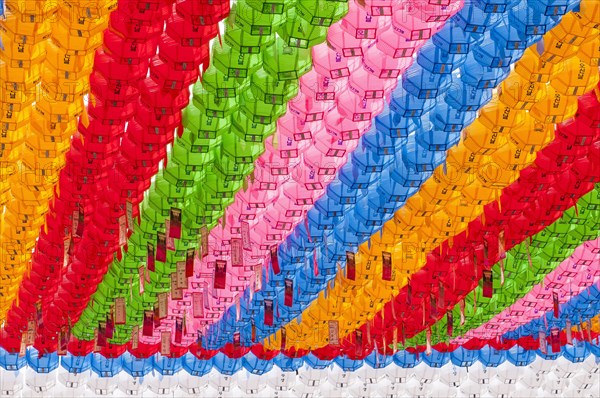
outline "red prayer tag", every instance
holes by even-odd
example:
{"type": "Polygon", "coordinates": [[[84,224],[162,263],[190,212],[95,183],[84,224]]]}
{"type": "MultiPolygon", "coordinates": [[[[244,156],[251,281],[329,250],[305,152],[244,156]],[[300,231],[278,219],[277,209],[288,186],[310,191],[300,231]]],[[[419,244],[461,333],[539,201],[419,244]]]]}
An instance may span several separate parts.
{"type": "Polygon", "coordinates": [[[154,272],[155,270],[155,249],[153,244],[149,242],[148,241],[147,248],[147,269],[150,271],[154,272]]]}
{"type": "Polygon", "coordinates": [[[291,279],[287,279],[287,277],[284,281],[285,286],[284,305],[289,307],[293,306],[293,280],[291,279]]]}
{"type": "Polygon", "coordinates": [[[264,324],[268,326],[273,326],[273,315],[274,311],[273,306],[273,300],[269,299],[264,299],[264,324]]]}
{"type": "Polygon", "coordinates": [[[181,219],[182,221],[181,213],[181,209],[175,208],[170,208],[170,220],[169,227],[170,227],[168,232],[170,237],[176,239],[181,239],[181,219]]]}
{"type": "Polygon", "coordinates": [[[215,289],[225,289],[226,284],[227,266],[227,262],[223,260],[216,260],[215,264],[214,279],[214,285],[213,285],[215,289]]]}
{"type": "Polygon", "coordinates": [[[354,281],[356,277],[356,271],[355,256],[354,252],[346,251],[346,278],[350,280],[354,281]]]}
{"type": "Polygon", "coordinates": [[[156,257],[156,261],[165,262],[166,262],[167,242],[165,233],[161,232],[157,232],[157,240],[156,257]]]}
{"type": "Polygon", "coordinates": [[[143,331],[142,329],[143,336],[150,337],[153,335],[154,323],[154,311],[145,311],[144,316],[143,327],[143,331]]]}
{"type": "Polygon", "coordinates": [[[392,279],[392,258],[391,253],[387,252],[382,252],[382,268],[383,266],[382,275],[382,279],[385,281],[391,281],[392,279]]]}
{"type": "Polygon", "coordinates": [[[490,298],[493,296],[493,275],[491,270],[484,270],[483,273],[483,297],[490,298]]]}
{"type": "Polygon", "coordinates": [[[273,245],[270,249],[271,263],[273,270],[274,274],[276,274],[276,275],[280,273],[280,268],[278,258],[278,249],[277,245],[273,245]]]}

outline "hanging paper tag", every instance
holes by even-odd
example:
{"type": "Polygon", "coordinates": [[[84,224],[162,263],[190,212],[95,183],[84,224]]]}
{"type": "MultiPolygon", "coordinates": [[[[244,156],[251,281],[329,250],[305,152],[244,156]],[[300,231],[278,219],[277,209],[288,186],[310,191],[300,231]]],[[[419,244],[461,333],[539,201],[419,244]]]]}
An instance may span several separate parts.
{"type": "Polygon", "coordinates": [[[463,326],[465,322],[465,302],[463,298],[459,303],[460,311],[460,326],[463,326]]]}
{"type": "Polygon", "coordinates": [[[127,242],[127,232],[126,215],[121,215],[118,220],[119,224],[119,244],[120,246],[124,246],[127,242]]]}
{"type": "Polygon", "coordinates": [[[583,330],[582,325],[580,322],[577,326],[576,324],[576,330],[578,335],[576,340],[575,341],[575,346],[578,347],[582,346],[583,345],[583,341],[585,338],[583,330]]]}
{"type": "Polygon", "coordinates": [[[139,327],[140,326],[136,325],[132,327],[131,346],[134,351],[135,350],[138,348],[139,344],[139,327]]]}
{"type": "Polygon", "coordinates": [[[484,265],[488,265],[489,263],[489,251],[488,244],[487,240],[483,240],[483,244],[484,260],[484,265]]]}
{"type": "Polygon", "coordinates": [[[566,336],[566,340],[567,344],[571,345],[573,344],[572,339],[572,324],[570,320],[568,319],[567,318],[565,328],[566,336]]]}
{"type": "Polygon", "coordinates": [[[145,278],[146,270],[144,266],[142,266],[144,265],[140,266],[138,270],[139,274],[139,293],[141,296],[144,292],[145,288],[145,278]]]}
{"type": "Polygon", "coordinates": [[[363,345],[363,335],[362,330],[358,329],[355,331],[356,340],[355,344],[358,350],[362,349],[363,345]]]}
{"type": "Polygon", "coordinates": [[[193,277],[194,273],[194,267],[195,249],[193,248],[189,248],[186,253],[185,270],[185,274],[187,278],[193,277]]]}
{"type": "Polygon", "coordinates": [[[226,283],[226,278],[227,270],[226,272],[227,262],[223,260],[216,260],[215,264],[214,279],[214,289],[225,289],[226,283]]]}
{"type": "Polygon", "coordinates": [[[69,236],[68,238],[64,240],[64,244],[63,249],[64,249],[63,256],[63,267],[67,267],[68,266],[70,255],[69,257],[71,242],[71,240],[69,236]]]}
{"type": "Polygon", "coordinates": [[[280,350],[282,351],[286,349],[287,343],[287,333],[286,328],[281,328],[281,339],[280,350]]]}
{"type": "Polygon", "coordinates": [[[560,352],[560,331],[558,328],[554,327],[550,330],[551,336],[551,348],[553,353],[557,353],[560,352]]]}
{"type": "Polygon", "coordinates": [[[339,322],[336,320],[329,320],[328,324],[329,332],[329,344],[332,345],[339,345],[339,322]]]}
{"type": "Polygon", "coordinates": [[[233,336],[233,342],[234,348],[239,348],[241,345],[241,336],[240,332],[235,332],[233,336]]]}
{"type": "Polygon", "coordinates": [[[553,292],[552,297],[553,295],[553,308],[554,316],[555,318],[559,318],[559,296],[557,292],[553,292]]]}
{"type": "Polygon", "coordinates": [[[506,258],[505,243],[505,231],[503,230],[499,232],[498,237],[498,250],[499,258],[502,259],[506,258]]]}
{"type": "Polygon", "coordinates": [[[250,227],[248,222],[243,221],[239,224],[241,225],[240,231],[241,229],[241,236],[243,249],[246,250],[250,251],[252,249],[251,245],[250,234],[250,227]]]}
{"type": "Polygon", "coordinates": [[[171,346],[171,332],[167,331],[163,331],[162,333],[161,331],[161,337],[160,354],[164,356],[169,356],[171,352],[170,350],[171,346]]]}
{"type": "Polygon", "coordinates": [[[591,345],[592,341],[592,324],[591,320],[590,320],[585,323],[586,337],[586,339],[591,345]]]}
{"type": "Polygon", "coordinates": [[[126,200],[126,216],[127,226],[129,230],[133,231],[134,227],[133,214],[133,204],[130,200],[126,200]]]}
{"type": "Polygon", "coordinates": [[[403,323],[401,326],[401,343],[403,347],[405,346],[406,342],[406,333],[405,328],[403,323]]]}
{"type": "Polygon", "coordinates": [[[72,235],[75,237],[81,237],[79,233],[80,213],[79,208],[73,212],[72,219],[72,235]]]}
{"type": "Polygon", "coordinates": [[[431,330],[429,327],[426,332],[426,355],[428,356],[432,354],[431,335],[431,330]]]}
{"type": "Polygon", "coordinates": [[[182,213],[181,209],[177,208],[171,208],[170,210],[169,229],[167,230],[170,238],[179,239],[181,238],[181,229],[182,213]]]}
{"type": "Polygon", "coordinates": [[[67,327],[68,326],[63,326],[60,331],[59,334],[59,342],[57,352],[58,355],[62,356],[67,355],[67,349],[70,338],[70,332],[67,327]]]}
{"type": "Polygon", "coordinates": [[[149,242],[147,244],[147,267],[148,271],[150,271],[154,272],[155,270],[155,249],[153,244],[149,242]]]}
{"type": "Polygon", "coordinates": [[[430,309],[431,317],[435,319],[438,315],[438,309],[437,298],[434,292],[431,292],[430,295],[430,309]]]}
{"type": "Polygon", "coordinates": [[[367,321],[366,324],[367,344],[370,345],[371,343],[371,336],[372,338],[371,331],[371,321],[367,321]]]}
{"type": "Polygon", "coordinates": [[[258,291],[262,289],[262,266],[261,264],[258,264],[254,265],[254,273],[255,277],[254,284],[255,291],[258,291]]]}
{"type": "Polygon", "coordinates": [[[194,292],[193,295],[193,317],[196,318],[203,318],[204,316],[203,292],[194,292]]]}
{"type": "Polygon", "coordinates": [[[199,259],[202,259],[207,256],[209,252],[208,239],[208,230],[205,226],[201,228],[200,233],[198,238],[199,242],[198,241],[199,252],[198,250],[199,259]]]}
{"type": "Polygon", "coordinates": [[[159,309],[158,305],[155,305],[154,308],[154,314],[153,319],[154,323],[154,327],[157,328],[159,327],[161,323],[161,319],[159,315],[159,309]]]}
{"type": "Polygon", "coordinates": [[[285,290],[284,295],[284,305],[288,307],[289,307],[293,306],[293,280],[291,279],[287,279],[287,277],[284,281],[285,290]]]}
{"type": "Polygon", "coordinates": [[[407,285],[407,305],[410,306],[412,305],[412,287],[410,281],[410,279],[407,285]]]}
{"type": "Polygon", "coordinates": [[[278,258],[278,248],[277,244],[270,247],[271,264],[274,274],[277,275],[280,273],[280,270],[278,258]]]}
{"type": "Polygon", "coordinates": [[[172,251],[176,251],[175,244],[175,238],[171,237],[169,233],[171,229],[170,224],[170,220],[166,219],[168,220],[165,220],[165,229],[166,233],[164,234],[166,239],[166,250],[172,251]]]}
{"type": "Polygon", "coordinates": [[[182,340],[183,330],[183,318],[176,318],[175,333],[175,343],[180,344],[182,340]]]}
{"type": "Polygon", "coordinates": [[[256,327],[254,322],[252,319],[251,328],[251,340],[254,344],[256,341],[256,327]]]}
{"type": "Polygon", "coordinates": [[[30,320],[29,322],[28,320],[27,340],[27,345],[31,345],[34,344],[36,335],[36,324],[34,320],[30,320]]]}
{"type": "Polygon", "coordinates": [[[26,337],[26,332],[23,332],[20,345],[19,357],[23,357],[26,355],[26,351],[27,347],[26,341],[27,335],[26,337]]]}
{"type": "Polygon", "coordinates": [[[80,237],[82,237],[84,233],[84,225],[85,217],[83,209],[81,205],[79,205],[78,220],[77,227],[75,230],[75,236],[80,237]]]}
{"type": "Polygon", "coordinates": [[[236,321],[240,321],[241,317],[241,307],[240,298],[238,297],[235,298],[236,316],[236,321]]]}
{"type": "Polygon", "coordinates": [[[503,286],[505,281],[505,276],[504,263],[504,259],[501,259],[500,262],[500,282],[501,286],[503,286]]]}
{"type": "Polygon", "coordinates": [[[157,232],[157,240],[156,257],[156,261],[165,262],[166,262],[167,241],[166,236],[164,232],[157,232]]]}
{"type": "Polygon", "coordinates": [[[121,297],[117,297],[115,300],[115,324],[120,325],[122,325],[126,323],[126,307],[125,298],[121,297]]]}
{"type": "Polygon", "coordinates": [[[43,316],[41,302],[40,303],[39,301],[35,303],[36,317],[36,322],[37,328],[38,330],[43,329],[44,326],[43,321],[43,316]]]}
{"type": "Polygon", "coordinates": [[[450,339],[453,335],[453,313],[452,311],[448,311],[446,314],[447,318],[447,335],[450,339]]]}
{"type": "Polygon", "coordinates": [[[546,335],[544,331],[539,331],[538,339],[539,341],[539,348],[541,352],[545,355],[547,354],[547,346],[546,335]]]}
{"type": "Polygon", "coordinates": [[[99,329],[95,329],[94,332],[94,343],[93,352],[96,353],[100,351],[100,346],[98,345],[99,335],[99,329]]]}
{"type": "Polygon", "coordinates": [[[271,299],[264,299],[264,324],[267,326],[273,326],[273,315],[274,311],[273,306],[273,300],[271,299]]]}
{"type": "Polygon", "coordinates": [[[174,300],[182,300],[183,298],[183,289],[179,288],[179,282],[178,273],[176,272],[171,274],[171,299],[174,300]]]}
{"type": "Polygon", "coordinates": [[[391,253],[387,252],[382,252],[382,264],[383,268],[382,273],[382,279],[385,281],[391,281],[392,279],[392,258],[391,253]]]}
{"type": "Polygon", "coordinates": [[[309,224],[306,210],[304,213],[304,226],[307,233],[309,243],[312,243],[312,239],[309,224]]]}
{"type": "Polygon", "coordinates": [[[483,297],[490,298],[492,297],[493,293],[493,275],[491,270],[483,270],[483,297]]]}
{"type": "Polygon", "coordinates": [[[168,313],[168,295],[166,292],[162,292],[157,295],[158,307],[158,312],[157,314],[159,319],[163,319],[167,317],[168,313]]]}
{"type": "Polygon", "coordinates": [[[110,339],[114,337],[114,318],[113,313],[114,309],[111,309],[111,310],[107,318],[105,331],[105,335],[107,339],[110,339]]]}
{"type": "Polygon", "coordinates": [[[232,238],[231,241],[231,254],[232,266],[236,267],[239,266],[243,266],[243,248],[242,239],[236,238],[232,238]]]}
{"type": "Polygon", "coordinates": [[[178,261],[176,264],[177,284],[178,285],[176,285],[178,289],[187,289],[188,287],[187,266],[186,261],[178,261]]]}
{"type": "Polygon", "coordinates": [[[350,280],[355,281],[356,279],[356,269],[355,256],[354,252],[346,251],[346,278],[350,280]]]}
{"type": "Polygon", "coordinates": [[[105,347],[107,342],[106,331],[106,323],[102,322],[100,322],[98,326],[97,343],[96,343],[98,347],[105,347]]]}
{"type": "Polygon", "coordinates": [[[144,313],[143,330],[142,329],[143,336],[150,337],[153,335],[154,321],[154,311],[145,311],[144,313]]]}
{"type": "Polygon", "coordinates": [[[446,307],[445,298],[445,287],[442,280],[439,281],[438,290],[438,295],[437,299],[438,307],[444,308],[446,307]]]}

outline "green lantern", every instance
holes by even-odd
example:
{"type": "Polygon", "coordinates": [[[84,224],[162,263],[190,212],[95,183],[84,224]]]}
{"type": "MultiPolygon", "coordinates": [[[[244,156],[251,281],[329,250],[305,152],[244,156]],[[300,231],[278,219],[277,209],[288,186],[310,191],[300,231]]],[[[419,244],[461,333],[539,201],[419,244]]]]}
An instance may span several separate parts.
{"type": "Polygon", "coordinates": [[[213,228],[217,223],[218,219],[212,210],[208,210],[204,204],[200,201],[192,201],[186,209],[188,210],[184,213],[183,222],[185,227],[195,231],[198,235],[202,227],[213,228]]]}
{"type": "Polygon", "coordinates": [[[254,96],[251,91],[246,91],[242,96],[242,103],[241,110],[253,123],[266,125],[273,124],[277,119],[285,114],[286,110],[286,106],[262,102],[262,100],[254,96]]]}
{"type": "Polygon", "coordinates": [[[245,54],[238,52],[226,44],[220,45],[217,42],[213,47],[213,64],[215,69],[229,79],[237,80],[238,84],[245,84],[244,80],[251,76],[254,72],[260,68],[260,55],[256,54],[245,54]]]}
{"type": "Polygon", "coordinates": [[[233,77],[229,77],[228,75],[223,73],[215,67],[211,66],[203,75],[202,84],[205,90],[209,92],[218,98],[234,98],[249,87],[250,83],[247,79],[242,81],[233,77]]]}
{"type": "Polygon", "coordinates": [[[324,27],[328,27],[342,19],[344,15],[348,12],[348,4],[344,2],[333,1],[329,0],[298,0],[296,6],[296,12],[298,16],[314,26],[324,27]]]}
{"type": "Polygon", "coordinates": [[[263,36],[272,35],[276,32],[277,28],[286,22],[285,14],[263,13],[250,6],[246,0],[237,1],[234,19],[236,25],[247,33],[256,36],[263,36]]]}
{"type": "Polygon", "coordinates": [[[223,129],[227,128],[230,123],[227,119],[218,118],[206,115],[205,112],[194,106],[187,106],[182,113],[182,121],[188,130],[196,134],[198,138],[216,140],[221,140],[217,133],[223,129]]]}
{"type": "Polygon", "coordinates": [[[303,49],[307,49],[324,42],[327,38],[327,28],[322,26],[316,26],[311,24],[310,22],[298,17],[296,9],[291,9],[287,11],[288,23],[287,23],[279,28],[278,33],[288,46],[303,49]]]}
{"type": "Polygon", "coordinates": [[[244,163],[240,163],[236,162],[234,158],[228,156],[224,156],[216,160],[215,165],[215,171],[219,177],[224,181],[242,181],[246,176],[252,172],[253,168],[253,164],[244,163]]]}
{"type": "Polygon", "coordinates": [[[291,80],[296,80],[309,71],[312,67],[312,58],[309,50],[292,47],[288,46],[283,40],[278,38],[273,45],[267,46],[263,52],[263,67],[268,74],[272,77],[280,81],[291,80]]]}
{"type": "Polygon", "coordinates": [[[194,92],[193,101],[194,106],[203,111],[206,116],[220,118],[227,118],[235,110],[236,104],[236,98],[219,98],[205,90],[204,89],[201,84],[197,83],[194,87],[193,92],[194,92]]]}
{"type": "Polygon", "coordinates": [[[223,156],[229,157],[239,164],[246,164],[253,165],[254,161],[264,152],[264,146],[262,143],[248,142],[240,140],[235,133],[230,130],[228,133],[223,135],[223,142],[221,148],[223,156]]]}
{"type": "Polygon", "coordinates": [[[283,105],[288,102],[296,96],[298,92],[299,85],[297,81],[280,81],[269,75],[261,68],[261,69],[251,76],[251,89],[254,97],[266,103],[274,105],[283,105]]]}
{"type": "Polygon", "coordinates": [[[261,52],[261,48],[274,42],[275,38],[273,35],[261,36],[253,35],[238,27],[234,27],[226,30],[224,37],[224,42],[236,51],[242,54],[258,54],[261,52]]]}
{"type": "Polygon", "coordinates": [[[231,130],[238,138],[248,142],[264,142],[265,139],[275,133],[277,127],[277,123],[264,124],[256,123],[245,115],[243,112],[237,111],[232,117],[232,126],[231,130]]]}
{"type": "Polygon", "coordinates": [[[212,200],[217,200],[221,204],[221,208],[223,209],[230,204],[230,199],[233,199],[236,192],[241,187],[241,183],[238,181],[226,181],[220,177],[216,174],[212,174],[207,177],[204,183],[204,187],[207,192],[211,196],[212,200]]]}

